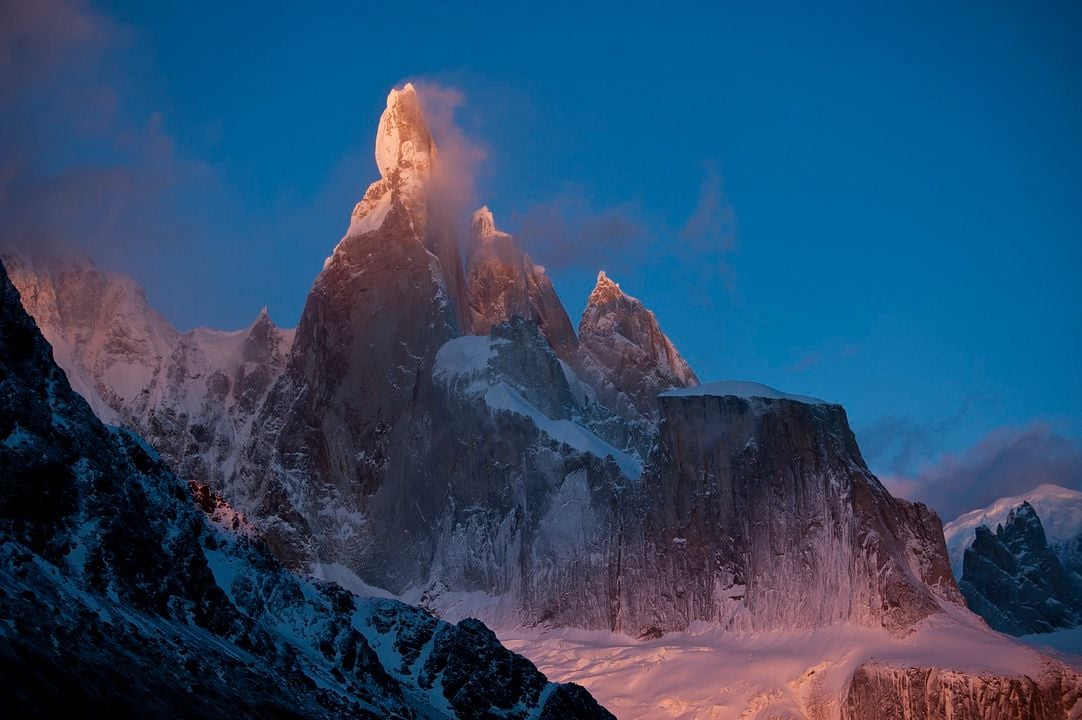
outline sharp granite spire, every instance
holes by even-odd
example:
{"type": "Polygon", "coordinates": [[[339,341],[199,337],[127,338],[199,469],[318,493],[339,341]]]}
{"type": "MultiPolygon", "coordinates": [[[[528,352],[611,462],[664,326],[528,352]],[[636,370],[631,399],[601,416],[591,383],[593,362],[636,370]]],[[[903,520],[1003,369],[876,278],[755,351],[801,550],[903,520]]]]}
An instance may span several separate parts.
{"type": "Polygon", "coordinates": [[[375,146],[375,157],[382,179],[393,179],[395,175],[404,176],[415,175],[420,179],[427,179],[436,151],[436,146],[429,131],[422,109],[420,100],[412,83],[406,83],[401,90],[391,90],[388,96],[386,107],[379,121],[375,146]]]}
{"type": "Polygon", "coordinates": [[[346,237],[360,235],[380,229],[393,204],[406,205],[421,228],[425,224],[425,190],[437,159],[437,148],[426,123],[419,98],[412,84],[408,83],[400,90],[393,90],[389,93],[386,106],[378,124],[374,154],[381,178],[369,186],[363,198],[355,207],[346,237]]]}
{"type": "Polygon", "coordinates": [[[535,264],[517,245],[510,234],[498,230],[491,211],[485,206],[474,212],[467,275],[467,290],[473,333],[487,335],[493,326],[519,316],[537,323],[543,335],[560,359],[572,365],[577,361],[578,344],[569,317],[543,267],[535,264]]]}
{"type": "Polygon", "coordinates": [[[597,388],[600,399],[616,411],[632,417],[650,418],[656,415],[656,396],[660,391],[698,385],[698,378],[661,329],[656,316],[637,299],[628,295],[602,270],[590,295],[579,325],[579,338],[582,351],[582,365],[585,378],[597,388]]]}

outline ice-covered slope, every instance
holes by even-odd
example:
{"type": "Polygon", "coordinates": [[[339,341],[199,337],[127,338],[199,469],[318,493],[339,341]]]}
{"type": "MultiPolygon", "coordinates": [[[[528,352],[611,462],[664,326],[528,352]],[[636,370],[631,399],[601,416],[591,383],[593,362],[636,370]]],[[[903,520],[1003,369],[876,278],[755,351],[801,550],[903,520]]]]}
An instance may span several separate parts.
{"type": "Polygon", "coordinates": [[[1082,678],[1053,660],[964,618],[940,616],[921,623],[910,637],[898,638],[876,629],[842,625],[805,631],[727,632],[714,625],[698,624],[688,630],[646,640],[605,632],[560,629],[540,632],[527,628],[500,633],[505,645],[530,656],[548,676],[583,684],[622,720],[742,720],[763,718],[796,720],[1066,720],[1082,713],[1082,678]]]}
{"type": "Polygon", "coordinates": [[[41,253],[5,254],[3,258],[11,279],[24,299],[25,308],[33,316],[54,349],[57,362],[67,373],[73,386],[105,422],[117,423],[145,414],[148,408],[162,399],[170,361],[181,334],[147,304],[144,292],[130,277],[98,270],[88,258],[41,253]]]}
{"type": "Polygon", "coordinates": [[[257,539],[206,519],[188,488],[134,434],[105,427],[70,386],[0,265],[0,616],[0,674],[3,678],[0,711],[7,717],[105,716],[236,717],[383,718],[611,718],[579,687],[550,685],[531,663],[505,650],[485,627],[474,620],[451,626],[416,608],[385,600],[361,600],[336,586],[298,579],[275,561],[257,539]]]}
{"type": "Polygon", "coordinates": [[[1039,517],[1050,545],[1062,549],[1076,538],[1082,537],[1082,492],[1050,484],[1043,484],[1029,492],[1017,496],[1001,498],[987,507],[968,512],[945,524],[944,531],[952,569],[957,578],[961,577],[964,551],[974,540],[976,526],[985,525],[993,530],[1006,521],[1010,512],[1025,503],[1029,503],[1039,517]]]}
{"type": "Polygon", "coordinates": [[[819,405],[829,404],[822,400],[808,396],[786,393],[760,383],[749,381],[717,381],[689,387],[665,391],[660,395],[666,397],[684,397],[707,396],[721,397],[730,396],[748,399],[760,398],[766,400],[791,400],[808,404],[819,405]]]}
{"type": "Polygon", "coordinates": [[[465,336],[448,341],[437,354],[434,377],[451,391],[461,393],[462,399],[481,398],[490,411],[513,413],[529,420],[538,432],[577,451],[591,454],[601,459],[612,458],[628,478],[638,479],[642,472],[642,465],[638,460],[602,439],[589,429],[588,421],[579,414],[586,410],[570,388],[578,379],[560,364],[550,363],[547,383],[537,383],[540,373],[527,373],[526,382],[515,383],[509,369],[525,358],[509,335],[523,342],[521,328],[529,322],[519,317],[501,326],[496,326],[491,336],[465,336]]]}

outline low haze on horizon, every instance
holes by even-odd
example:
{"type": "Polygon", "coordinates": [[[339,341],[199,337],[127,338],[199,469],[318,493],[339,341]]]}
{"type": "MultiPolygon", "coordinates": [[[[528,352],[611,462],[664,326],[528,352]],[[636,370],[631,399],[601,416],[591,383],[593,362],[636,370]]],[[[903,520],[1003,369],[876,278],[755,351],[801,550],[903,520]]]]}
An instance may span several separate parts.
{"type": "Polygon", "coordinates": [[[145,286],[151,303],[178,326],[245,326],[265,304],[279,324],[295,324],[312,281],[346,228],[354,204],[377,174],[371,147],[388,89],[411,79],[438,96],[437,145],[459,148],[471,173],[470,200],[490,206],[501,229],[516,233],[551,276],[575,324],[600,268],[649,307],[702,380],[747,379],[844,403],[872,470],[905,496],[930,502],[949,520],[959,512],[1047,481],[1082,489],[1082,182],[1082,5],[994,3],[976,10],[920,3],[901,8],[836,5],[831,12],[794,5],[673,9],[665,18],[556,5],[541,15],[494,4],[465,12],[436,6],[404,16],[389,4],[335,4],[318,13],[298,7],[272,16],[251,5],[44,2],[23,4],[0,0],[0,240],[44,236],[83,247],[103,266],[130,273],[145,286]],[[456,54],[447,55],[448,37],[462,37],[456,54]]]}

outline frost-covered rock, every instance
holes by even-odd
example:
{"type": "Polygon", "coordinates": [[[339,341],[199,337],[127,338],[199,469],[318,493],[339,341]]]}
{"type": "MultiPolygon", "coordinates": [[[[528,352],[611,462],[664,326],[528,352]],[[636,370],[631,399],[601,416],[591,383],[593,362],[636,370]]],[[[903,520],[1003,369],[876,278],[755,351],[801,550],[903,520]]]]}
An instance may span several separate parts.
{"type": "Polygon", "coordinates": [[[1082,625],[1082,577],[1064,567],[1056,553],[1049,547],[1041,521],[1033,507],[1026,501],[1010,511],[1004,524],[999,524],[994,532],[985,525],[977,526],[974,542],[965,550],[960,588],[970,608],[986,620],[995,629],[1015,635],[1042,633],[1082,625]]]}
{"type": "Polygon", "coordinates": [[[961,579],[964,552],[974,541],[976,528],[982,524],[992,529],[1006,522],[1009,514],[1024,503],[1028,503],[1038,516],[1045,532],[1048,543],[1059,557],[1064,566],[1082,575],[1082,492],[1050,484],[1043,484],[1030,491],[1016,496],[1000,498],[986,507],[970,511],[945,524],[944,532],[952,569],[957,579],[961,579]]]}
{"type": "Polygon", "coordinates": [[[333,584],[302,580],[283,568],[253,534],[233,531],[222,503],[204,496],[200,502],[214,506],[214,522],[200,512],[188,489],[136,435],[104,426],[70,386],[0,265],[0,612],[1,711],[8,717],[91,715],[220,718],[225,708],[236,717],[396,718],[612,718],[579,687],[550,685],[532,664],[504,649],[477,620],[451,626],[420,610],[389,600],[362,600],[333,584]]]}
{"type": "Polygon", "coordinates": [[[1064,668],[1051,668],[1037,677],[976,672],[930,667],[900,667],[886,663],[870,662],[859,666],[849,685],[842,714],[843,720],[930,720],[953,718],[980,720],[1063,720],[1076,717],[1082,703],[1082,677],[1064,668]]]}
{"type": "Polygon", "coordinates": [[[248,328],[231,332],[202,328],[180,333],[148,304],[143,290],[129,277],[100,270],[87,259],[42,253],[35,255],[9,255],[5,257],[12,281],[24,299],[25,306],[53,347],[54,356],[72,384],[103,421],[132,428],[151,443],[179,475],[225,492],[240,450],[248,441],[256,413],[284,366],[294,331],[276,328],[264,308],[248,328]]]}

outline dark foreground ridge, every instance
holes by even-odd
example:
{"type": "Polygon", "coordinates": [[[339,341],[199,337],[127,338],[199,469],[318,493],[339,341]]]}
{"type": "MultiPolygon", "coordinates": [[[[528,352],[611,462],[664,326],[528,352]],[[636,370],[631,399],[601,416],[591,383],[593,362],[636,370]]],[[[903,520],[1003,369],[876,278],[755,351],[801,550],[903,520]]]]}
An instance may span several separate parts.
{"type": "Polygon", "coordinates": [[[212,521],[197,506],[193,491],[210,507],[205,489],[186,486],[135,434],[103,425],[70,386],[0,263],[0,715],[12,717],[100,716],[121,717],[166,717],[447,718],[612,718],[581,686],[550,684],[531,662],[505,649],[482,623],[468,619],[454,626],[401,602],[359,599],[335,585],[302,580],[283,568],[260,541],[232,523],[212,521]]]}

